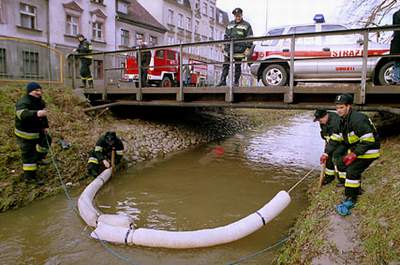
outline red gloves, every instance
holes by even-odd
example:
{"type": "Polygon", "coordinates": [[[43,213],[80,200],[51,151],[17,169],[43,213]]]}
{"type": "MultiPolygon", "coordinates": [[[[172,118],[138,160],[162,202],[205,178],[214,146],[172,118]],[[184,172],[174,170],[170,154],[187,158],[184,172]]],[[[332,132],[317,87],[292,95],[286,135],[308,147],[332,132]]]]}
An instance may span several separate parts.
{"type": "Polygon", "coordinates": [[[354,153],[352,152],[350,153],[345,156],[344,155],[343,161],[346,166],[350,165],[353,162],[357,159],[357,155],[354,153]]]}
{"type": "Polygon", "coordinates": [[[321,165],[326,163],[326,161],[327,161],[329,156],[327,155],[329,154],[323,153],[320,158],[320,163],[321,165]]]}

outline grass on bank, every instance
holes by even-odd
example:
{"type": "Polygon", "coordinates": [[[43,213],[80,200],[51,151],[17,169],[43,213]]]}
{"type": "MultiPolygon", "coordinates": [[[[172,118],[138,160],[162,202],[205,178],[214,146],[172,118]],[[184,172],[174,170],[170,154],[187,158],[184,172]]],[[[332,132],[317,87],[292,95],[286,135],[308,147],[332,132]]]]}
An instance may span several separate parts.
{"type": "MultiPolygon", "coordinates": [[[[361,255],[362,264],[374,265],[387,264],[400,261],[400,146],[400,136],[386,138],[382,144],[382,157],[373,163],[363,175],[363,184],[364,194],[360,196],[356,207],[352,211],[359,221],[357,233],[360,235],[362,251],[361,255]]],[[[303,215],[299,218],[292,232],[294,237],[284,245],[277,259],[277,264],[310,264],[313,258],[324,253],[332,252],[337,253],[324,237],[326,233],[328,221],[326,215],[335,214],[334,207],[344,195],[333,184],[323,188],[317,195],[313,189],[311,193],[311,205],[303,215]]]]}

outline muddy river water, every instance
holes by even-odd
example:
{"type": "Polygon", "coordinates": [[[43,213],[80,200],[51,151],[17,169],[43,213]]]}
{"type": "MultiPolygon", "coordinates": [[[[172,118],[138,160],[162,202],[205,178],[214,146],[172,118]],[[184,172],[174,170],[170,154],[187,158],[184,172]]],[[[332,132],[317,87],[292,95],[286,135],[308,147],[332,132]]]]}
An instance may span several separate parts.
{"type": "MultiPolygon", "coordinates": [[[[178,231],[210,228],[227,224],[253,213],[272,198],[281,190],[287,190],[308,171],[313,167],[317,167],[314,178],[318,175],[318,163],[323,143],[319,136],[319,128],[308,113],[296,117],[284,126],[265,127],[247,131],[220,141],[196,147],[170,156],[162,160],[143,163],[130,169],[122,175],[118,175],[103,187],[97,195],[95,203],[103,213],[123,213],[131,215],[135,220],[138,227],[178,231]]],[[[291,194],[292,201],[288,208],[272,222],[246,238],[224,245],[200,249],[176,250],[107,244],[106,248],[99,242],[89,237],[90,231],[72,209],[73,205],[69,203],[64,194],[33,203],[26,207],[0,214],[0,264],[135,264],[139,265],[162,264],[180,265],[187,264],[227,264],[275,243],[286,235],[299,213],[308,206],[306,191],[310,180],[298,186],[291,194]]],[[[271,264],[277,252],[277,248],[249,260],[246,264],[271,264]]],[[[82,189],[71,190],[71,196],[75,203],[82,189]]]]}

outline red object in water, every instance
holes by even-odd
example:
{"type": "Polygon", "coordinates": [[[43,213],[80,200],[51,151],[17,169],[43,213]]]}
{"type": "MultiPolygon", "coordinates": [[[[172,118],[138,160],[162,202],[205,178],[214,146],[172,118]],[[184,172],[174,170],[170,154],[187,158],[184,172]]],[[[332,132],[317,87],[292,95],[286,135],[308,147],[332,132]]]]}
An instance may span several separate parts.
{"type": "Polygon", "coordinates": [[[224,148],[222,146],[218,146],[214,148],[214,153],[218,156],[222,156],[224,153],[224,148]]]}

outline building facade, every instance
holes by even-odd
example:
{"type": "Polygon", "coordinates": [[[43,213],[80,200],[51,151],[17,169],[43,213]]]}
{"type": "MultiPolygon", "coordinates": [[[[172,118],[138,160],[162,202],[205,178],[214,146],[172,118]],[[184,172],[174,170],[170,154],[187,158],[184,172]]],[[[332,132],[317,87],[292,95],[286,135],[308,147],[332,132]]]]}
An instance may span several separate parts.
{"type": "MultiPolygon", "coordinates": [[[[71,0],[0,0],[0,35],[3,39],[0,43],[0,75],[27,78],[48,79],[57,75],[57,71],[61,71],[61,62],[57,62],[57,56],[44,47],[49,46],[56,51],[61,51],[65,59],[78,45],[77,35],[82,34],[91,42],[94,51],[110,51],[134,47],[138,38],[143,38],[148,45],[153,46],[194,42],[223,39],[223,34],[228,21],[228,14],[216,7],[216,0],[71,0]],[[5,41],[6,37],[39,42],[44,46],[37,46],[21,41],[16,46],[9,42],[5,41]],[[46,61],[47,68],[42,67],[46,61]],[[58,69],[53,68],[58,64],[58,69]]],[[[195,59],[204,62],[223,61],[222,46],[211,45],[187,48],[184,52],[195,59]]],[[[103,67],[110,62],[103,62],[104,58],[97,56],[92,64],[94,79],[102,79],[103,67]]],[[[215,67],[211,66],[208,71],[214,76],[220,72],[220,66],[215,67]]],[[[65,75],[71,76],[73,67],[70,62],[65,69],[65,75]]],[[[111,59],[114,66],[121,64],[120,60],[111,59]]]]}

